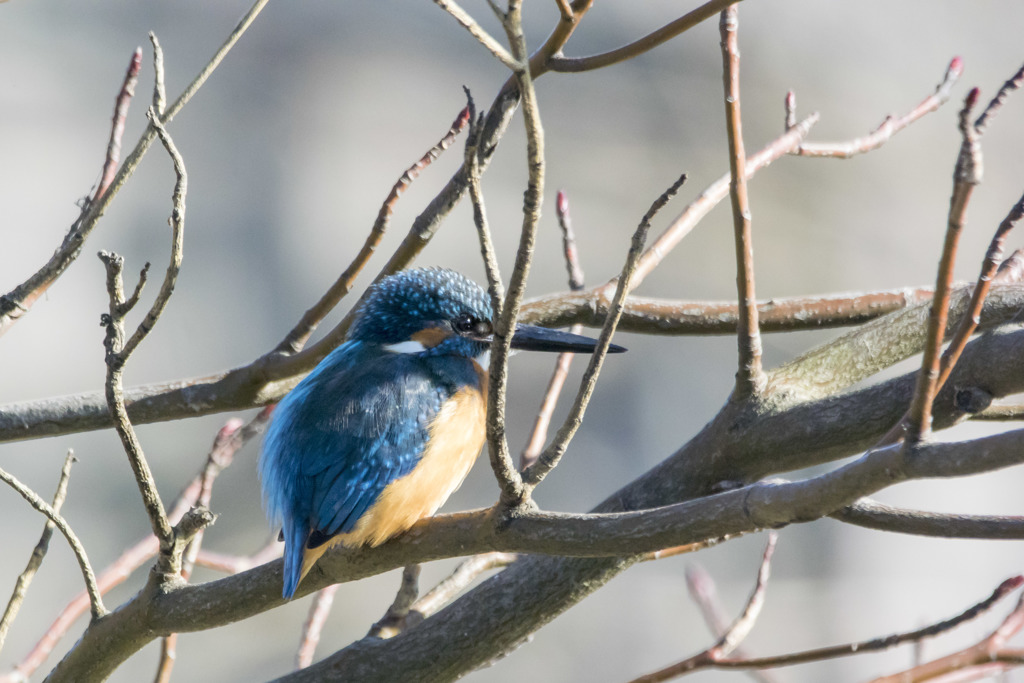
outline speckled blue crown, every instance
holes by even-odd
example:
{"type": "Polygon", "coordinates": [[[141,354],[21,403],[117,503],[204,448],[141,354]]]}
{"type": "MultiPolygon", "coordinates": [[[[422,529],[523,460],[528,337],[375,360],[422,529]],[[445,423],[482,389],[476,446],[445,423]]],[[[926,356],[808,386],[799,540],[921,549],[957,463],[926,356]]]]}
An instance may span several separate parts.
{"type": "Polygon", "coordinates": [[[357,315],[348,336],[352,340],[389,344],[408,340],[413,333],[433,324],[445,323],[466,314],[481,320],[491,320],[492,310],[486,290],[454,270],[430,267],[404,271],[385,278],[371,288],[357,315]]]}

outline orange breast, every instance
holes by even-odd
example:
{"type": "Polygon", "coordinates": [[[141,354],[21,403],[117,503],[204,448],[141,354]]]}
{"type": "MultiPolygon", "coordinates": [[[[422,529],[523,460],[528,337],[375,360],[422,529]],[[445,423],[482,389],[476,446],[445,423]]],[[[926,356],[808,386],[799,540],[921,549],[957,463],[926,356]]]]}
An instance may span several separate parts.
{"type": "MultiPolygon", "coordinates": [[[[486,440],[486,396],[478,388],[466,386],[454,394],[442,407],[429,429],[430,440],[419,462],[411,472],[389,484],[376,501],[359,520],[352,532],[336,536],[324,545],[305,551],[302,572],[303,577],[316,561],[328,548],[340,543],[350,546],[367,545],[376,546],[405,531],[421,519],[432,515],[463,482],[486,440]]],[[[482,389],[486,393],[486,377],[481,370],[482,389]]]]}

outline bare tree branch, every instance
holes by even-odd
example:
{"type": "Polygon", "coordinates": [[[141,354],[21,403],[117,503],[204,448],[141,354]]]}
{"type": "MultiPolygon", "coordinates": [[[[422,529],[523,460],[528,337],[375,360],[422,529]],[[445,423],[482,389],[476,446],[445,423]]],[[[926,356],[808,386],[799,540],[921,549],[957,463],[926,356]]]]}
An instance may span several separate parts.
{"type": "MultiPolygon", "coordinates": [[[[2,650],[4,642],[11,626],[18,613],[26,595],[27,591],[47,552],[55,525],[51,520],[47,519],[42,534],[33,551],[25,569],[18,577],[10,598],[0,620],[0,650],[2,650]]],[[[55,514],[59,514],[66,495],[71,466],[75,460],[73,452],[69,450],[62,468],[51,506],[55,514]]]]}

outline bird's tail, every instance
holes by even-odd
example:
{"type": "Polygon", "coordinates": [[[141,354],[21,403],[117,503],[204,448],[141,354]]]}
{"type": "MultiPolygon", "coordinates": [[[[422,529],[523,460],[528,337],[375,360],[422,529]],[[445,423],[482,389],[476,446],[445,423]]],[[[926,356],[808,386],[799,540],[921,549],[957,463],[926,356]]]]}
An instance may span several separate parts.
{"type": "Polygon", "coordinates": [[[303,564],[306,541],[310,532],[308,525],[285,519],[283,531],[285,543],[283,583],[282,595],[287,601],[293,597],[302,578],[308,570],[303,564]]]}

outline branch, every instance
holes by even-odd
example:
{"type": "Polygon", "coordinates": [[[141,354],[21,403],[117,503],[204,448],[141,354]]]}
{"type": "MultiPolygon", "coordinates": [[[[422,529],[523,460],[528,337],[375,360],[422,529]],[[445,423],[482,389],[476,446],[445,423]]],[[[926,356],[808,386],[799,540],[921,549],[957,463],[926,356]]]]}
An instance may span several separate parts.
{"type": "Polygon", "coordinates": [[[491,36],[466,12],[453,0],[434,0],[435,4],[448,13],[488,50],[513,72],[523,70],[523,63],[511,54],[491,36]]]}
{"type": "MultiPolygon", "coordinates": [[[[510,453],[505,430],[506,396],[509,352],[532,259],[543,196],[545,176],[544,136],[530,68],[521,68],[514,71],[522,101],[523,115],[527,138],[527,161],[529,174],[523,204],[523,217],[515,263],[500,313],[495,319],[489,371],[487,403],[487,439],[490,461],[501,490],[500,502],[509,509],[527,505],[529,500],[522,478],[516,469],[510,453]]],[[[527,52],[522,23],[521,2],[510,0],[508,11],[501,19],[515,59],[525,65],[527,52]]]]}
{"type": "MultiPolygon", "coordinates": [[[[858,325],[912,305],[930,301],[932,288],[919,287],[852,294],[830,294],[771,299],[757,304],[761,332],[777,332],[835,328],[858,325]]],[[[658,335],[698,335],[702,336],[736,334],[739,309],[735,301],[675,300],[630,295],[625,299],[623,313],[618,326],[619,330],[658,335]]],[[[551,294],[524,301],[521,318],[522,322],[551,327],[563,327],[575,324],[601,328],[607,316],[608,304],[601,287],[551,294]]]]}
{"type": "Polygon", "coordinates": [[[107,614],[96,582],[96,578],[88,559],[85,549],[65,519],[52,507],[43,500],[33,491],[2,469],[0,469],[0,479],[13,488],[35,509],[46,517],[64,536],[70,545],[80,567],[89,597],[92,618],[94,622],[107,614]]]}
{"type": "MultiPolygon", "coordinates": [[[[265,409],[239,430],[232,431],[227,440],[217,438],[202,470],[179,495],[168,516],[172,524],[177,524],[183,517],[201,498],[207,471],[213,462],[220,468],[229,466],[238,450],[251,439],[263,432],[272,410],[265,409]]],[[[90,604],[88,593],[84,592],[74,598],[61,612],[29,654],[23,659],[7,677],[0,676],[0,682],[11,683],[25,680],[37,670],[53,650],[56,645],[90,604]]],[[[100,594],[105,594],[126,580],[137,569],[157,555],[159,546],[156,536],[149,534],[127,550],[101,572],[97,579],[97,584],[100,594]]],[[[258,552],[245,567],[239,561],[234,567],[214,566],[214,568],[231,573],[236,573],[280,556],[279,545],[275,542],[271,547],[276,553],[258,552]]],[[[204,561],[207,551],[200,551],[199,555],[204,561]]],[[[206,566],[212,565],[202,562],[206,566]]]]}
{"type": "Polygon", "coordinates": [[[319,642],[323,627],[333,605],[334,598],[339,585],[332,585],[325,587],[319,591],[311,605],[307,618],[304,624],[299,648],[296,655],[295,669],[301,669],[307,667],[312,663],[316,647],[319,642]]]}
{"type": "MultiPolygon", "coordinates": [[[[520,471],[524,471],[536,462],[546,442],[551,419],[575,354],[566,352],[559,354],[535,420],[528,443],[520,457],[520,471]]],[[[556,199],[556,212],[563,239],[563,254],[566,264],[570,290],[576,293],[584,288],[584,275],[580,265],[567,196],[563,190],[559,190],[556,199]]],[[[575,334],[579,334],[583,327],[577,323],[569,330],[575,334]]]]}
{"type": "Polygon", "coordinates": [[[712,0],[655,31],[627,45],[608,52],[581,58],[568,58],[560,56],[551,57],[547,62],[547,69],[556,72],[579,72],[597,69],[631,59],[652,49],[672,39],[702,22],[715,16],[734,0],[712,0]]]}
{"type": "MultiPolygon", "coordinates": [[[[1005,648],[1006,642],[1024,627],[1024,599],[1019,599],[1016,607],[992,634],[975,645],[954,654],[916,666],[912,669],[901,673],[876,679],[872,683],[898,683],[934,680],[938,677],[952,672],[994,674],[1006,671],[1010,668],[1024,664],[1024,651],[1005,648]]],[[[1006,581],[1004,585],[1015,580],[1019,586],[1021,576],[1006,581]]],[[[969,680],[964,677],[958,680],[969,680]]]]}
{"type": "Polygon", "coordinates": [[[741,400],[762,393],[766,380],[761,361],[762,352],[756,304],[751,219],[746,181],[746,156],[742,133],[739,78],[738,5],[734,3],[722,11],[720,25],[726,117],[730,164],[730,193],[734,226],[739,312],[738,327],[739,367],[731,400],[741,400]]]}
{"type": "Polygon", "coordinates": [[[407,566],[403,569],[400,587],[393,602],[389,607],[384,616],[371,627],[366,637],[383,639],[392,637],[402,631],[406,626],[407,618],[414,607],[419,596],[419,580],[421,565],[415,564],[407,566]]]}
{"type": "Polygon", "coordinates": [[[102,317],[102,323],[107,329],[105,339],[107,372],[105,392],[110,412],[134,473],[153,531],[161,545],[161,568],[164,574],[177,574],[180,570],[180,555],[171,554],[175,544],[175,533],[168,520],[151,471],[126,410],[122,384],[124,365],[131,354],[152,329],[166,306],[173,291],[182,260],[185,199],[187,188],[187,176],[182,158],[154,110],[150,108],[148,115],[173,163],[176,179],[172,195],[172,212],[169,220],[172,230],[171,257],[161,288],[143,321],[125,342],[124,318],[138,300],[145,271],[140,279],[140,285],[130,299],[125,301],[122,282],[123,259],[115,254],[101,251],[99,255],[106,265],[109,312],[102,317]]]}
{"type": "MultiPolygon", "coordinates": [[[[48,519],[44,526],[40,539],[33,550],[26,567],[17,579],[14,589],[0,620],[0,649],[1,651],[10,627],[17,615],[26,595],[27,591],[47,552],[55,525],[48,519]]],[[[73,452],[69,450],[62,468],[51,506],[55,514],[59,513],[65,499],[71,466],[75,460],[73,452]]]]}
{"type": "MultiPolygon", "coordinates": [[[[492,523],[490,510],[439,516],[418,523],[406,534],[376,548],[349,549],[340,546],[327,552],[299,590],[305,595],[331,583],[354,580],[410,564],[489,550],[574,556],[578,559],[532,557],[521,560],[435,616],[432,628],[413,628],[387,641],[361,642],[283,680],[334,680],[327,672],[341,672],[349,680],[382,672],[379,656],[415,669],[421,679],[439,677],[441,672],[464,671],[506,649],[544,622],[541,613],[564,610],[566,597],[575,602],[630,565],[637,554],[739,532],[815,519],[897,482],[913,478],[963,476],[1024,462],[1024,429],[961,443],[923,443],[909,459],[899,448],[880,449],[825,474],[802,481],[786,483],[761,483],[704,498],[635,512],[577,515],[525,512],[498,529],[492,523]],[[517,600],[516,620],[510,624],[504,611],[480,609],[516,585],[531,591],[529,599],[517,600]],[[536,580],[537,572],[567,563],[575,567],[579,581],[536,580]],[[447,638],[450,627],[477,637],[453,641],[447,638]],[[569,584],[575,589],[567,595],[563,592],[569,584]],[[449,646],[437,646],[440,638],[449,646]]],[[[53,682],[102,676],[158,633],[202,630],[244,618],[280,605],[280,560],[244,573],[199,586],[177,586],[165,591],[144,591],[110,618],[92,624],[51,676],[53,682]],[[127,633],[121,626],[127,622],[135,625],[127,633]]],[[[662,479],[667,471],[663,465],[657,473],[662,479]]]]}
{"type": "Polygon", "coordinates": [[[972,515],[937,513],[900,508],[887,505],[871,499],[863,499],[830,515],[840,521],[875,530],[944,538],[1019,540],[1024,539],[1024,517],[995,515],[972,515]]]}
{"type": "MultiPolygon", "coordinates": [[[[687,587],[691,597],[698,606],[709,629],[715,637],[720,637],[725,634],[729,625],[725,611],[720,602],[714,582],[711,576],[699,565],[694,564],[686,567],[686,577],[687,587]]],[[[772,672],[753,669],[748,673],[752,679],[761,683],[776,683],[777,679],[772,672]]],[[[749,656],[744,649],[738,647],[733,651],[737,657],[748,658],[749,656]]]]}
{"type": "Polygon", "coordinates": [[[770,570],[770,564],[777,540],[777,533],[770,532],[759,569],[755,586],[742,613],[724,632],[716,643],[705,651],[657,671],[634,679],[631,683],[657,683],[675,678],[697,669],[713,667],[717,661],[724,659],[739,646],[749,633],[761,611],[770,570]]]}
{"type": "MultiPolygon", "coordinates": [[[[942,81],[938,85],[933,93],[904,115],[896,117],[888,116],[877,129],[865,136],[842,142],[804,142],[792,153],[799,156],[837,158],[844,159],[876,150],[888,141],[894,135],[927,114],[935,111],[949,100],[952,88],[963,72],[963,60],[959,57],[955,57],[948,66],[942,81]]],[[[795,114],[795,96],[791,99],[787,96],[786,105],[787,117],[795,114]]]]}
{"type": "Polygon", "coordinates": [[[593,352],[570,411],[551,444],[543,451],[536,461],[523,472],[523,480],[530,493],[556,466],[582,422],[586,409],[593,392],[614,333],[623,309],[623,303],[634,277],[653,218],[659,213],[678,192],[687,179],[684,173],[653,202],[634,232],[624,265],[617,281],[617,287],[594,352],[593,352]]]}
{"type": "Polygon", "coordinates": [[[488,291],[495,320],[500,314],[505,293],[502,282],[497,258],[488,224],[480,180],[479,147],[484,128],[484,118],[476,119],[475,106],[468,88],[465,89],[468,101],[469,117],[471,122],[464,153],[464,166],[467,170],[467,182],[473,210],[473,215],[488,283],[488,291]]]}
{"type": "MultiPolygon", "coordinates": [[[[85,241],[120,189],[134,172],[157,135],[156,130],[152,125],[147,128],[98,201],[93,201],[74,224],[52,260],[31,278],[7,295],[0,297],[0,335],[16,320],[23,315],[34,302],[70,264],[80,253],[85,241]]],[[[161,122],[168,123],[193,97],[248,28],[269,0],[256,0],[212,58],[189,85],[161,117],[161,122]]]]}
{"type": "Polygon", "coordinates": [[[935,291],[930,310],[928,331],[921,368],[906,426],[906,443],[913,445],[928,437],[931,429],[931,407],[939,386],[940,354],[949,311],[949,299],[958,242],[966,220],[966,209],[974,187],[981,182],[981,151],[977,133],[968,120],[978,97],[978,91],[975,87],[968,95],[960,115],[960,127],[962,142],[954,174],[954,187],[950,205],[946,237],[940,262],[935,291]]]}
{"type": "Polygon", "coordinates": [[[141,66],[142,53],[140,48],[135,49],[118,95],[115,100],[114,114],[100,181],[92,197],[84,200],[80,214],[49,261],[27,280],[10,292],[0,297],[0,335],[2,335],[20,319],[78,257],[85,240],[101,214],[100,206],[112,182],[119,158],[126,117],[141,66]]]}

